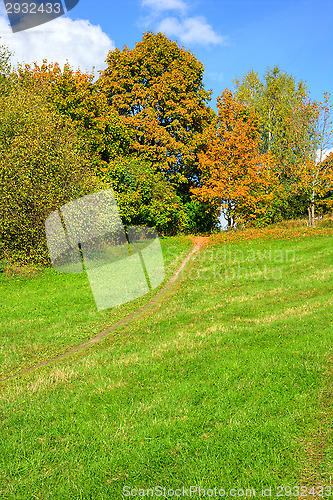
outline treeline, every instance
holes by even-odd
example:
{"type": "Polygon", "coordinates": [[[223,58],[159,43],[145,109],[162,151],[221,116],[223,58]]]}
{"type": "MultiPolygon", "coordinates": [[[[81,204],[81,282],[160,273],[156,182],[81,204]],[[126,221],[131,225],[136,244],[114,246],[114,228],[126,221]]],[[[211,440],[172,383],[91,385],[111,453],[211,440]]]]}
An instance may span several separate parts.
{"type": "Polygon", "coordinates": [[[221,207],[230,227],[251,225],[262,226],[287,218],[298,217],[308,213],[310,224],[314,223],[314,207],[323,214],[333,209],[333,180],[332,153],[324,160],[323,153],[330,147],[331,129],[329,95],[325,96],[323,104],[309,100],[305,84],[275,68],[266,72],[262,81],[253,71],[235,82],[235,91],[226,89],[217,100],[217,115],[209,105],[211,94],[203,85],[204,66],[192,54],[160,34],[147,32],[133,50],[127,48],[111,50],[107,57],[107,67],[96,80],[93,75],[75,71],[68,65],[62,69],[56,64],[10,66],[10,54],[6,48],[0,46],[0,250],[6,258],[47,263],[48,259],[43,223],[50,213],[72,199],[103,189],[113,187],[124,225],[149,225],[167,236],[181,232],[207,232],[216,229],[221,207]]]}

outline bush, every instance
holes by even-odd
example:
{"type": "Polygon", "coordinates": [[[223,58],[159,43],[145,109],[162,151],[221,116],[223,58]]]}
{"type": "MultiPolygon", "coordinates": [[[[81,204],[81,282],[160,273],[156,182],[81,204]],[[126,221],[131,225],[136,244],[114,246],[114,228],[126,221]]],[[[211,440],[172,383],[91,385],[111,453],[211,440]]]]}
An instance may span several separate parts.
{"type": "Polygon", "coordinates": [[[41,96],[20,88],[15,88],[5,95],[0,95],[0,184],[1,188],[0,205],[0,240],[2,244],[0,260],[9,260],[24,263],[49,263],[44,224],[46,218],[49,214],[69,201],[103,188],[92,171],[83,143],[79,141],[70,120],[59,116],[50,104],[46,103],[41,96]]]}
{"type": "Polygon", "coordinates": [[[151,162],[145,161],[137,157],[131,158],[118,158],[110,162],[108,170],[104,180],[107,183],[111,183],[114,190],[122,220],[125,225],[145,225],[156,228],[159,233],[163,235],[174,235],[180,232],[185,232],[190,222],[188,216],[184,209],[182,202],[171,183],[165,180],[162,173],[157,171],[151,162]]]}

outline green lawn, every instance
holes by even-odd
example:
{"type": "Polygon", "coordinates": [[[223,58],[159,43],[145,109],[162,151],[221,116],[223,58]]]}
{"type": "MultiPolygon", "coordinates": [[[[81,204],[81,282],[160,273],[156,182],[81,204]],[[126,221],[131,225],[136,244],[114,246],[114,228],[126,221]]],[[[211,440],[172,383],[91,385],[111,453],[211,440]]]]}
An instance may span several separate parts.
{"type": "MultiPolygon", "coordinates": [[[[1,384],[0,423],[0,499],[128,499],[128,489],[145,490],[159,486],[167,489],[187,488],[224,489],[228,497],[232,488],[239,490],[238,496],[250,496],[246,489],[254,489],[260,499],[262,488],[272,488],[270,498],[328,498],[333,472],[332,422],[333,250],[333,230],[277,229],[272,230],[216,236],[185,271],[179,289],[148,316],[132,323],[114,338],[107,338],[91,349],[1,384]]],[[[84,276],[61,275],[51,269],[30,277],[2,277],[0,283],[1,379],[88,339],[102,329],[147,303],[157,292],[115,309],[97,312],[87,280],[84,276]]],[[[188,238],[162,239],[168,278],[191,249],[188,238]]]]}
{"type": "MultiPolygon", "coordinates": [[[[1,340],[0,363],[0,380],[20,370],[22,366],[32,365],[65,351],[67,347],[71,347],[87,340],[109,325],[115,322],[149,301],[156,292],[119,307],[98,312],[95,303],[88,279],[86,274],[62,274],[50,268],[40,272],[36,271],[25,274],[17,274],[9,279],[5,276],[0,274],[0,328],[1,340]]],[[[185,237],[176,239],[164,238],[161,242],[166,262],[166,274],[168,278],[179,264],[178,256],[182,252],[187,253],[191,247],[190,239],[185,237]]]]}

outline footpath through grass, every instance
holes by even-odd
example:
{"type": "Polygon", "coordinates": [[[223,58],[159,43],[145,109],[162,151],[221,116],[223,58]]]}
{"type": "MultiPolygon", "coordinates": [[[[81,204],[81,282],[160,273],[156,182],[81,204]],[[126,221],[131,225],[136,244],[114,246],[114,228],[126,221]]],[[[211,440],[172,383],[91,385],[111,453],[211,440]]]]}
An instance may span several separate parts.
{"type": "MultiPolygon", "coordinates": [[[[98,312],[95,303],[88,279],[86,274],[63,274],[56,271],[51,268],[43,270],[25,268],[19,273],[19,269],[8,274],[0,274],[0,331],[1,339],[0,362],[0,381],[18,371],[23,367],[34,365],[41,361],[62,353],[68,348],[79,344],[89,339],[111,324],[129,314],[148,302],[163,286],[158,287],[155,291],[130,303],[114,308],[98,312]]],[[[176,239],[165,238],[160,240],[166,263],[166,282],[175,270],[179,262],[177,257],[180,252],[188,252],[192,246],[190,238],[182,237],[176,239]]]]}
{"type": "MultiPolygon", "coordinates": [[[[106,339],[92,349],[1,385],[0,410],[0,499],[112,499],[131,498],[128,493],[132,489],[140,496],[159,485],[166,493],[192,491],[192,498],[199,498],[199,486],[212,498],[224,489],[225,497],[254,496],[263,498],[262,487],[270,498],[329,498],[333,463],[332,430],[333,230],[273,229],[264,231],[238,233],[213,237],[210,245],[202,250],[186,273],[179,290],[150,316],[130,325],[114,339],[106,339]]],[[[31,278],[1,278],[2,375],[7,375],[35,361],[90,337],[102,327],[140,306],[148,297],[109,311],[95,312],[88,288],[82,277],[65,278],[49,270],[31,278]]],[[[169,276],[189,250],[189,241],[170,238],[163,243],[169,276]]]]}

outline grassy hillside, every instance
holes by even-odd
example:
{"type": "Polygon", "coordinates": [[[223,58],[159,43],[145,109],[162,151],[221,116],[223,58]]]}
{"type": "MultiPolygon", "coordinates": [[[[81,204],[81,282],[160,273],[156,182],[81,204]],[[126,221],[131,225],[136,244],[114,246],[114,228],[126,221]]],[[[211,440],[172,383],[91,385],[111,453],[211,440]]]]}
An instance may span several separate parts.
{"type": "MultiPolygon", "coordinates": [[[[332,381],[333,229],[274,228],[216,235],[184,272],[182,281],[176,292],[149,315],[127,326],[116,337],[107,338],[92,348],[1,384],[0,407],[0,499],[119,499],[129,497],[129,489],[136,489],[139,496],[158,485],[169,490],[192,487],[192,498],[198,497],[199,488],[225,491],[225,496],[236,496],[229,491],[234,488],[239,496],[251,496],[245,489],[254,489],[260,498],[262,489],[272,487],[270,498],[329,498],[333,463],[332,430],[332,381]]],[[[48,269],[31,276],[1,276],[1,375],[2,379],[87,339],[109,324],[146,304],[151,295],[112,310],[96,312],[86,277],[60,275],[48,269]]],[[[162,241],[168,278],[192,247],[189,239],[168,238],[162,241]]]]}

